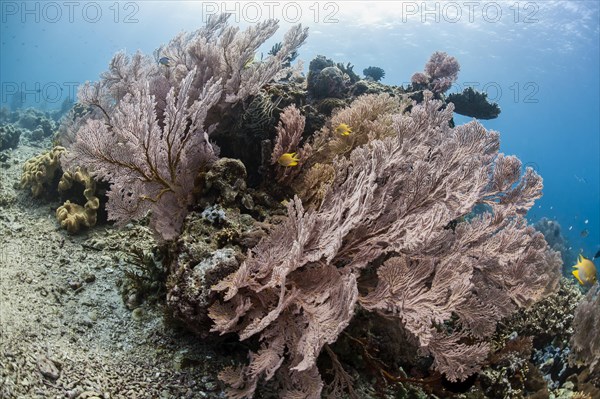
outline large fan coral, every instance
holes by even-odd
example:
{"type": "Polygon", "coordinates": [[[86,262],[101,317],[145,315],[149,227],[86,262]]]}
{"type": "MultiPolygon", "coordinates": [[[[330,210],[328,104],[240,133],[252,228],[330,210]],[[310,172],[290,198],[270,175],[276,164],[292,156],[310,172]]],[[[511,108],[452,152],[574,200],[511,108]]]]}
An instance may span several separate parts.
{"type": "Polygon", "coordinates": [[[242,340],[258,334],[261,345],[259,351],[250,353],[250,364],[239,370],[227,369],[221,376],[230,386],[231,398],[252,397],[260,379],[278,381],[282,397],[319,398],[324,385],[319,375],[316,360],[325,344],[334,342],[352,318],[357,305],[402,320],[406,330],[414,335],[423,353],[434,356],[433,366],[452,380],[462,379],[479,369],[488,351],[486,340],[493,332],[497,321],[502,317],[541,298],[556,289],[560,273],[558,255],[547,247],[542,235],[527,225],[523,216],[541,194],[542,179],[529,167],[521,177],[521,164],[517,158],[498,153],[498,133],[487,131],[476,122],[454,128],[449,127],[453,109],[432,98],[432,93],[426,91],[424,102],[414,106],[410,113],[393,115],[394,135],[371,141],[334,161],[335,179],[317,210],[305,210],[298,198],[288,205],[289,218],[254,248],[239,269],[215,286],[215,290],[224,292],[224,300],[211,308],[215,331],[237,332],[242,340]],[[376,268],[377,282],[364,286],[357,284],[362,273],[376,268]],[[485,204],[489,211],[476,215],[470,213],[476,204],[485,204]]]}
{"type": "Polygon", "coordinates": [[[155,52],[155,59],[137,52],[132,58],[120,52],[112,60],[108,71],[102,74],[100,81],[83,85],[79,91],[79,102],[93,110],[69,125],[77,132],[66,134],[73,138],[62,166],[72,170],[77,166],[86,167],[95,178],[108,181],[111,185],[107,207],[109,219],[122,223],[142,217],[150,210],[152,227],[164,239],[174,239],[179,232],[191,201],[195,178],[201,168],[216,158],[208,136],[225,112],[234,104],[258,92],[268,82],[287,71],[288,58],[306,39],[308,31],[299,25],[292,27],[285,37],[278,52],[257,63],[247,63],[258,47],[274,34],[278,26],[277,21],[269,20],[243,30],[227,25],[228,14],[209,18],[206,26],[190,34],[181,34],[155,52]]]}

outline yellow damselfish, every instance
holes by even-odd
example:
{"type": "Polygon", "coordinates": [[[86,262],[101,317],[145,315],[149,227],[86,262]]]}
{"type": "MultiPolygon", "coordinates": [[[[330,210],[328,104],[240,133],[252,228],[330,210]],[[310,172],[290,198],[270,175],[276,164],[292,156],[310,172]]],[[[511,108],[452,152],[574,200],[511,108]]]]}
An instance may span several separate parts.
{"type": "Polygon", "coordinates": [[[349,136],[352,131],[352,130],[348,125],[344,123],[340,123],[335,129],[336,134],[338,134],[344,136],[349,136]]]}
{"type": "Polygon", "coordinates": [[[596,267],[592,261],[586,258],[581,255],[579,255],[577,264],[572,267],[576,269],[571,272],[582,286],[590,286],[596,283],[597,279],[596,274],[596,267]]]}
{"type": "Polygon", "coordinates": [[[296,157],[296,153],[295,152],[293,153],[286,153],[282,154],[278,160],[279,164],[285,167],[298,165],[298,162],[300,159],[296,157]]]}

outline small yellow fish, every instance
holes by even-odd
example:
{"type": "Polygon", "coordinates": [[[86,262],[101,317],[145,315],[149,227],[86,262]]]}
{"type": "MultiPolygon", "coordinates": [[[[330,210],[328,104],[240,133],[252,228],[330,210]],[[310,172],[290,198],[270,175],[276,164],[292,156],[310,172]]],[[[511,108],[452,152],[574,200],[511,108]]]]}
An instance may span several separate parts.
{"type": "Polygon", "coordinates": [[[254,62],[255,58],[255,54],[254,54],[248,58],[244,64],[243,67],[245,69],[249,68],[254,62]]]}
{"type": "Polygon", "coordinates": [[[344,136],[349,136],[352,131],[352,130],[348,125],[344,123],[340,123],[335,129],[336,134],[338,134],[344,136]]]}
{"type": "Polygon", "coordinates": [[[296,153],[295,152],[293,153],[286,153],[282,154],[278,160],[279,164],[285,167],[298,165],[298,162],[300,159],[296,157],[296,153]]]}
{"type": "Polygon", "coordinates": [[[596,274],[596,268],[593,262],[586,258],[581,255],[579,255],[577,264],[573,266],[574,270],[571,272],[576,278],[582,286],[590,286],[596,283],[597,279],[596,274]]]}

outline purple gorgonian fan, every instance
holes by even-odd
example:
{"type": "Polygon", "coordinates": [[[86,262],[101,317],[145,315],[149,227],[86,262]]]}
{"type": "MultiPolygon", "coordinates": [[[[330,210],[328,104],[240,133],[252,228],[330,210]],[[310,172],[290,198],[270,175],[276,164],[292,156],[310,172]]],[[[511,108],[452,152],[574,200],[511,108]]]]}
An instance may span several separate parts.
{"type": "Polygon", "coordinates": [[[121,224],[144,216],[151,210],[151,226],[165,240],[174,239],[179,232],[188,207],[191,203],[195,177],[202,167],[216,158],[203,126],[208,110],[219,101],[221,94],[220,81],[209,80],[204,87],[192,96],[192,83],[197,72],[193,68],[181,82],[180,86],[171,88],[167,95],[163,120],[158,120],[156,110],[156,100],[147,81],[138,84],[133,94],[127,94],[119,103],[112,114],[109,122],[97,119],[90,119],[80,129],[65,161],[67,165],[84,165],[96,179],[107,181],[111,184],[106,207],[109,219],[121,224]],[[190,104],[190,97],[195,98],[190,104]]]}

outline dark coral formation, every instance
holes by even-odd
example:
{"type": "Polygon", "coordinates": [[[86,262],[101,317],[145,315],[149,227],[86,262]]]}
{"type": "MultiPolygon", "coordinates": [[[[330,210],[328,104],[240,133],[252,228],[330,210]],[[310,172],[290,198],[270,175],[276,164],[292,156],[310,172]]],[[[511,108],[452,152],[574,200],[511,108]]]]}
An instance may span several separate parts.
{"type": "Polygon", "coordinates": [[[479,92],[468,86],[462,93],[453,93],[448,96],[446,102],[455,104],[455,112],[462,115],[484,120],[493,119],[499,116],[500,112],[500,108],[497,103],[491,103],[487,101],[487,93],[479,92]]]}
{"type": "Polygon", "coordinates": [[[348,77],[344,78],[344,73],[332,60],[322,56],[318,56],[312,60],[309,66],[309,72],[307,78],[307,89],[309,95],[316,99],[333,98],[341,98],[346,94],[350,81],[348,77]]]}
{"type": "Polygon", "coordinates": [[[32,108],[30,108],[22,112],[18,121],[19,126],[30,131],[30,140],[37,141],[51,137],[57,129],[56,122],[47,114],[32,108]]]}
{"type": "Polygon", "coordinates": [[[4,124],[0,126],[0,151],[12,148],[12,149],[17,148],[22,131],[20,128],[16,127],[12,124],[4,124]]]}
{"type": "Polygon", "coordinates": [[[215,223],[209,218],[197,213],[190,213],[186,219],[184,229],[177,243],[177,256],[170,268],[170,273],[167,284],[167,301],[175,317],[184,322],[189,328],[202,336],[207,336],[212,324],[208,316],[208,308],[216,299],[216,294],[211,291],[211,287],[239,266],[241,251],[225,245],[230,243],[230,239],[221,238],[228,230],[231,239],[237,236],[243,227],[232,223],[237,217],[233,215],[227,215],[220,223],[215,223]]]}
{"type": "Polygon", "coordinates": [[[366,78],[370,79],[377,82],[381,80],[385,76],[385,72],[382,68],[374,66],[370,66],[370,67],[364,69],[363,72],[366,78]]]}
{"type": "Polygon", "coordinates": [[[577,255],[571,248],[571,246],[562,233],[562,229],[559,223],[556,221],[543,217],[534,224],[534,228],[542,233],[549,246],[556,251],[560,253],[563,263],[563,275],[566,276],[573,281],[576,281],[571,273],[573,265],[577,263],[577,255]]]}

